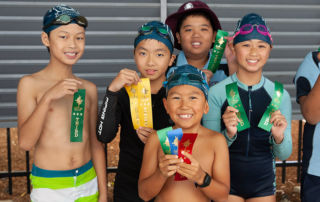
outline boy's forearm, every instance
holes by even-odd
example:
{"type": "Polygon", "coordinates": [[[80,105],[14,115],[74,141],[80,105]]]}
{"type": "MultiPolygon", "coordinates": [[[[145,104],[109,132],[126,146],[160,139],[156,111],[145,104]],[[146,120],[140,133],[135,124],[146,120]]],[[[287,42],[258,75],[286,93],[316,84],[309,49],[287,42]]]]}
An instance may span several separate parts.
{"type": "Polygon", "coordinates": [[[217,201],[227,201],[229,192],[229,190],[228,186],[216,180],[212,179],[211,178],[211,182],[209,186],[202,188],[198,187],[206,196],[212,200],[217,201]]]}
{"type": "Polygon", "coordinates": [[[166,177],[162,175],[158,167],[153,174],[154,175],[149,176],[149,177],[142,180],[139,180],[138,185],[139,196],[144,200],[147,201],[151,200],[153,198],[159,194],[161,190],[167,179],[166,177]]]}
{"type": "Polygon", "coordinates": [[[35,109],[25,122],[21,124],[19,124],[18,129],[19,147],[23,149],[28,151],[32,149],[35,145],[40,137],[41,133],[43,129],[44,122],[45,122],[50,103],[50,100],[46,99],[44,95],[35,109]]]}
{"type": "Polygon", "coordinates": [[[98,181],[99,197],[99,201],[106,201],[107,199],[107,180],[106,161],[104,147],[102,143],[97,140],[96,134],[96,130],[95,130],[97,119],[96,120],[98,100],[97,99],[97,91],[95,88],[95,93],[92,99],[93,99],[92,103],[96,103],[91,107],[90,117],[91,115],[90,126],[90,143],[91,155],[93,162],[94,167],[97,175],[98,181]]]}
{"type": "Polygon", "coordinates": [[[102,143],[96,142],[96,143],[91,145],[91,150],[93,162],[94,167],[97,175],[98,181],[99,196],[103,198],[107,199],[107,179],[106,166],[106,162],[104,150],[102,143]]]}

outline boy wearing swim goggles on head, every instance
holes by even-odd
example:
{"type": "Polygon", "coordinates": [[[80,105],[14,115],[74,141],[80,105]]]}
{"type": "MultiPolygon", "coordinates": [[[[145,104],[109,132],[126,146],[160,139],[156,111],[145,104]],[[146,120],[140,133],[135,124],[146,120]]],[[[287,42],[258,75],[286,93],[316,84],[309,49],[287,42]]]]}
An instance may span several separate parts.
{"type": "Polygon", "coordinates": [[[153,21],[145,24],[140,27],[134,42],[134,58],[140,75],[134,70],[123,68],[107,88],[105,96],[98,119],[97,126],[97,136],[100,141],[107,143],[112,141],[116,135],[120,124],[121,128],[120,137],[120,152],[117,175],[115,179],[114,196],[114,201],[142,201],[138,195],[138,179],[141,166],[144,145],[153,130],[152,128],[140,127],[135,131],[130,113],[130,101],[127,93],[124,87],[139,83],[141,78],[149,78],[150,82],[153,126],[155,130],[173,125],[163,106],[162,99],[165,95],[165,90],[162,86],[163,81],[165,81],[165,73],[167,69],[172,63],[175,57],[172,53],[174,40],[170,28],[166,25],[157,21],[153,21]]]}
{"type": "Polygon", "coordinates": [[[262,75],[263,67],[266,63],[272,48],[272,40],[271,35],[264,19],[258,14],[252,13],[243,17],[239,22],[235,31],[232,50],[235,54],[239,66],[237,72],[223,81],[211,88],[209,92],[209,103],[210,109],[208,114],[204,116],[203,121],[204,126],[223,133],[228,141],[230,158],[230,172],[231,182],[230,193],[228,201],[245,201],[250,199],[250,201],[275,201],[275,157],[285,161],[290,155],[292,150],[291,129],[291,104],[290,97],[287,91],[283,89],[282,84],[270,81],[262,75]]]}
{"type": "Polygon", "coordinates": [[[72,72],[72,67],[81,57],[84,51],[85,43],[85,29],[88,25],[87,21],[77,10],[65,5],[58,5],[47,11],[43,18],[43,31],[41,36],[43,44],[50,50],[50,60],[46,67],[40,71],[31,75],[24,76],[19,83],[17,95],[18,117],[19,145],[23,150],[30,150],[34,147],[34,162],[30,178],[32,184],[31,201],[40,201],[53,202],[62,201],[66,202],[83,201],[107,201],[105,152],[103,146],[97,139],[96,134],[97,98],[97,90],[94,84],[86,80],[76,77],[72,72]],[[75,136],[80,138],[74,142],[75,136]]]}
{"type": "Polygon", "coordinates": [[[226,201],[229,192],[230,180],[229,173],[228,148],[225,139],[222,134],[210,130],[201,126],[201,120],[203,115],[209,111],[207,99],[209,86],[207,84],[205,74],[200,70],[190,65],[184,65],[177,67],[171,67],[167,75],[167,79],[165,83],[167,93],[167,97],[163,99],[164,105],[167,111],[174,123],[173,129],[181,128],[183,133],[182,142],[185,135],[190,134],[196,135],[196,140],[192,143],[188,139],[184,143],[179,142],[179,150],[182,144],[185,148],[192,144],[194,146],[190,148],[192,154],[188,153],[188,149],[183,149],[182,154],[192,162],[188,164],[176,155],[170,154],[165,154],[162,149],[157,133],[153,133],[146,144],[144,151],[142,166],[139,179],[139,194],[146,202],[156,196],[156,201],[163,202],[181,202],[195,202],[226,201]],[[183,181],[175,181],[175,174],[179,174],[187,178],[183,181]]]}
{"type": "Polygon", "coordinates": [[[296,86],[296,101],[300,104],[301,112],[307,122],[304,126],[303,143],[302,174],[301,172],[301,193],[300,197],[302,202],[312,202],[320,199],[320,144],[320,136],[319,129],[320,125],[319,112],[319,93],[320,81],[319,77],[320,57],[320,49],[310,52],[306,56],[298,69],[294,79],[294,82],[296,86]]]}
{"type": "Polygon", "coordinates": [[[175,49],[181,50],[177,58],[175,65],[178,66],[186,64],[192,65],[206,73],[210,86],[224,79],[228,76],[235,72],[237,67],[234,57],[228,46],[225,50],[226,58],[229,64],[221,64],[214,75],[208,68],[210,59],[212,57],[210,49],[213,47],[218,29],[222,29],[218,18],[214,12],[210,9],[208,5],[201,1],[188,1],[179,7],[179,9],[174,13],[167,17],[166,23],[172,28],[175,39],[175,49]]]}

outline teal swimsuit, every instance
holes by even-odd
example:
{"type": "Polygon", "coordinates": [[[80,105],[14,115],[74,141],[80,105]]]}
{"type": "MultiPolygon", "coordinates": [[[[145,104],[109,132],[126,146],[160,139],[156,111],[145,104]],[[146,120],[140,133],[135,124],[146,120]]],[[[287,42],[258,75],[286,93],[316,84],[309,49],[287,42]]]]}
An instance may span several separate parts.
{"type": "Polygon", "coordinates": [[[291,127],[291,103],[289,93],[284,89],[280,110],[285,117],[288,124],[284,134],[284,138],[281,144],[276,144],[270,132],[265,131],[259,128],[258,124],[264,112],[271,101],[274,91],[274,83],[262,76],[260,82],[253,86],[247,86],[239,81],[235,73],[233,75],[210,88],[208,101],[210,109],[208,113],[203,118],[203,125],[208,128],[222,133],[226,137],[229,147],[230,164],[231,186],[230,194],[241,196],[246,199],[249,198],[274,195],[276,190],[275,183],[275,156],[282,160],[289,157],[292,150],[291,127]],[[239,132],[231,139],[226,135],[226,129],[221,117],[228,105],[226,95],[225,86],[233,82],[237,82],[239,94],[245,111],[251,126],[250,128],[239,132]]]}

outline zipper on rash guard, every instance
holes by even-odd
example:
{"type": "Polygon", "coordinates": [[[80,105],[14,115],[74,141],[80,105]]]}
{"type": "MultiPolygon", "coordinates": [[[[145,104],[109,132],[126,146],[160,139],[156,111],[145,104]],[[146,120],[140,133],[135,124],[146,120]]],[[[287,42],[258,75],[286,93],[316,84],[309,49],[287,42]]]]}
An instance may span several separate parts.
{"type": "MultiPolygon", "coordinates": [[[[251,117],[252,109],[251,96],[252,86],[248,86],[248,94],[249,106],[249,110],[248,115],[249,123],[251,123],[251,117]]],[[[248,156],[250,145],[250,127],[248,130],[247,141],[247,145],[246,156],[248,156]]]]}

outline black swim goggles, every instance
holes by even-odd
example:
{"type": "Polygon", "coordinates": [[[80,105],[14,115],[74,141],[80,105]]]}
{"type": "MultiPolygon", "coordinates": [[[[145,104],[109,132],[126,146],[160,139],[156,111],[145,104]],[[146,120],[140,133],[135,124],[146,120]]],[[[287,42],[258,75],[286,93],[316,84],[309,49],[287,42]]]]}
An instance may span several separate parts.
{"type": "Polygon", "coordinates": [[[139,31],[139,35],[148,35],[153,33],[153,31],[157,32],[158,34],[164,38],[166,38],[171,41],[172,45],[174,41],[174,40],[173,36],[169,30],[170,29],[166,26],[168,25],[162,26],[164,27],[156,26],[144,25],[140,27],[139,31]]]}
{"type": "Polygon", "coordinates": [[[59,17],[43,27],[43,31],[51,26],[56,25],[66,25],[72,22],[73,21],[80,26],[84,27],[85,29],[88,25],[88,22],[86,18],[82,16],[71,17],[68,15],[60,15],[59,17]]]}
{"type": "Polygon", "coordinates": [[[201,71],[201,75],[193,73],[187,72],[179,73],[175,73],[174,70],[164,83],[163,81],[163,86],[166,87],[167,87],[168,83],[170,83],[170,85],[174,85],[182,83],[188,83],[192,84],[203,85],[207,88],[209,88],[208,84],[207,83],[205,74],[202,72],[201,71]]]}

